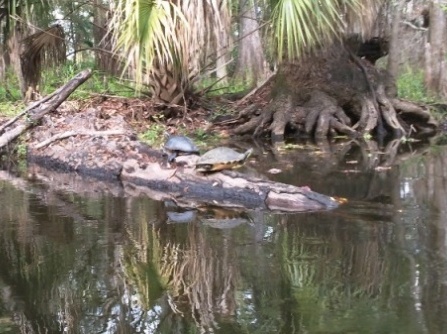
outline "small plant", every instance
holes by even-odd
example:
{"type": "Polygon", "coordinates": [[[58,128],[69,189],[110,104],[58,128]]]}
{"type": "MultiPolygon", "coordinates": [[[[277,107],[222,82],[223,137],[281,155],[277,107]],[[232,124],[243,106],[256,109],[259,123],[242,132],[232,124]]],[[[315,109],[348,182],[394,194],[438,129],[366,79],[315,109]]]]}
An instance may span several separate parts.
{"type": "Polygon", "coordinates": [[[219,82],[218,83],[218,79],[209,77],[201,80],[196,84],[196,91],[205,91],[208,96],[216,96],[224,94],[240,93],[248,90],[249,88],[248,84],[240,80],[235,79],[231,79],[225,83],[219,82]]]}
{"type": "Polygon", "coordinates": [[[151,127],[143,133],[139,135],[139,139],[144,142],[152,146],[161,146],[165,139],[165,135],[164,134],[166,130],[165,126],[161,124],[157,123],[153,124],[151,127]]]}
{"type": "Polygon", "coordinates": [[[0,85],[0,103],[9,102],[16,102],[21,100],[21,93],[19,87],[19,83],[17,77],[11,69],[8,69],[2,79],[2,85],[0,85]]]}
{"type": "Polygon", "coordinates": [[[12,117],[18,114],[23,111],[25,107],[24,103],[20,102],[5,101],[1,101],[0,104],[0,115],[8,117],[12,117]]]}
{"type": "Polygon", "coordinates": [[[194,132],[193,137],[197,145],[204,147],[209,146],[215,146],[221,139],[221,137],[216,133],[210,133],[203,129],[199,128],[194,132]]]}
{"type": "Polygon", "coordinates": [[[397,83],[398,93],[399,97],[413,101],[428,102],[433,101],[426,93],[424,82],[423,72],[419,70],[420,71],[415,71],[409,68],[397,78],[397,83]]]}
{"type": "Polygon", "coordinates": [[[16,148],[17,148],[17,155],[19,159],[25,159],[27,154],[27,147],[25,143],[23,142],[22,142],[18,144],[16,148]]]}
{"type": "Polygon", "coordinates": [[[210,135],[203,129],[200,128],[196,130],[194,135],[197,139],[197,140],[201,141],[205,141],[210,135]]]}

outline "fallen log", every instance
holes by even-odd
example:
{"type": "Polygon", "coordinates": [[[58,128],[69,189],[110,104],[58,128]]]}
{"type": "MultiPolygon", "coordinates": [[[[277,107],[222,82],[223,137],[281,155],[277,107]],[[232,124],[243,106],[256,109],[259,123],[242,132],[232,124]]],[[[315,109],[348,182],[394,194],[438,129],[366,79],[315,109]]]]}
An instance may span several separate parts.
{"type": "Polygon", "coordinates": [[[172,169],[163,169],[159,163],[142,164],[135,160],[129,160],[124,163],[121,179],[127,187],[140,186],[139,192],[145,193],[144,188],[150,189],[169,194],[169,198],[164,198],[164,200],[170,199],[176,202],[187,202],[189,207],[194,202],[203,204],[252,209],[257,209],[277,211],[303,211],[327,209],[337,207],[335,199],[314,192],[308,187],[297,187],[285,184],[247,176],[242,173],[234,171],[227,171],[205,174],[195,172],[194,168],[188,167],[177,168],[173,171],[172,169]]]}
{"type": "MultiPolygon", "coordinates": [[[[101,158],[91,159],[92,155],[84,151],[63,150],[59,145],[57,150],[44,151],[30,148],[28,155],[30,163],[35,164],[32,170],[33,175],[42,180],[43,168],[64,171],[68,174],[75,173],[92,177],[100,181],[106,180],[114,182],[120,181],[123,188],[123,194],[134,196],[145,195],[157,200],[175,202],[179,207],[198,208],[205,205],[211,205],[230,208],[237,208],[292,212],[333,209],[338,206],[337,201],[333,198],[314,192],[308,187],[299,187],[248,176],[240,172],[232,171],[227,171],[205,174],[196,172],[193,167],[185,166],[167,167],[160,151],[151,148],[137,141],[129,141],[120,148],[106,152],[106,147],[102,146],[102,151],[96,147],[101,153],[101,158]],[[104,161],[103,157],[114,157],[104,161]],[[36,163],[40,168],[36,169],[36,163]]],[[[79,187],[95,192],[95,183],[90,180],[86,186],[79,187]]],[[[66,179],[59,182],[66,187],[71,188],[66,179]]],[[[56,177],[52,176],[50,181],[54,184],[56,177]]],[[[89,147],[84,143],[83,147],[89,147]]]]}

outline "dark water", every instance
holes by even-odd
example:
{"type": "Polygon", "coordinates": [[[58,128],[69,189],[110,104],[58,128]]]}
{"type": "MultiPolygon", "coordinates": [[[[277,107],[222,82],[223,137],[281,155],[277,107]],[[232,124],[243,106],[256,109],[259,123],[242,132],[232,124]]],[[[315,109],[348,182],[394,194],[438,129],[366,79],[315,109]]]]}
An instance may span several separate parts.
{"type": "Polygon", "coordinates": [[[293,214],[273,214],[258,212],[230,212],[216,209],[182,212],[167,203],[160,203],[147,198],[122,198],[109,195],[84,197],[68,192],[50,190],[43,184],[13,177],[6,173],[1,174],[0,189],[0,333],[365,333],[447,333],[447,147],[389,147],[380,155],[366,147],[341,146],[315,149],[303,146],[281,153],[266,150],[258,151],[256,161],[266,169],[281,168],[283,172],[269,178],[298,185],[306,185],[320,192],[348,198],[349,202],[338,209],[328,212],[293,214]]]}

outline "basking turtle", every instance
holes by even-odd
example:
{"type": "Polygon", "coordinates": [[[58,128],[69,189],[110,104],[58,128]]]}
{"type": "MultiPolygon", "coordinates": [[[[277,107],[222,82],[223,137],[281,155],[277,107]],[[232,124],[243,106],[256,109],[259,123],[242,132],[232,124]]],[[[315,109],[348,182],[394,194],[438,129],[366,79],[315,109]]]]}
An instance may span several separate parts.
{"type": "Polygon", "coordinates": [[[240,153],[230,148],[226,147],[218,147],[209,151],[202,155],[196,163],[196,170],[202,172],[207,172],[218,171],[226,169],[231,169],[241,167],[245,162],[252,152],[251,148],[244,153],[240,153]]]}
{"type": "Polygon", "coordinates": [[[164,150],[168,157],[168,162],[172,162],[178,155],[184,155],[193,154],[200,155],[199,149],[195,145],[191,139],[185,136],[170,136],[166,142],[164,146],[164,150]]]}

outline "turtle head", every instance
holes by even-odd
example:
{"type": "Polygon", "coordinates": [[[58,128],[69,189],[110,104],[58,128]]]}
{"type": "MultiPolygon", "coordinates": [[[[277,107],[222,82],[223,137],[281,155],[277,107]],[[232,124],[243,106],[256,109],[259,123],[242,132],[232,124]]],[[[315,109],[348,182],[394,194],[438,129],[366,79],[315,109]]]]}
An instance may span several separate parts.
{"type": "Polygon", "coordinates": [[[173,162],[177,156],[178,155],[174,152],[170,152],[172,153],[168,153],[167,156],[167,161],[169,162],[173,162]]]}

